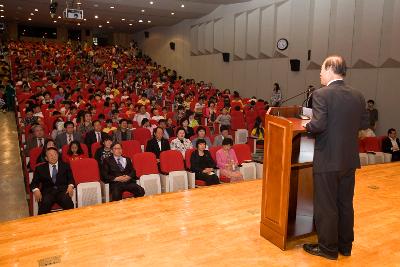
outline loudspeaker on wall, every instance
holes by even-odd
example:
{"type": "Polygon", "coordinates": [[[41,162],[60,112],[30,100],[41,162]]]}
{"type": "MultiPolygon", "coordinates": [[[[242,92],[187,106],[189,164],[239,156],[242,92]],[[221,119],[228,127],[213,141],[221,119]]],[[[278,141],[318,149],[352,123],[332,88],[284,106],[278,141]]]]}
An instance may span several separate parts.
{"type": "Polygon", "coordinates": [[[174,42],[170,42],[170,48],[171,50],[175,50],[175,43],[174,42]]]}
{"type": "Polygon", "coordinates": [[[298,59],[290,59],[290,63],[291,71],[300,71],[300,60],[298,59]]]}
{"type": "Polygon", "coordinates": [[[225,62],[229,62],[230,60],[230,53],[222,53],[224,63],[225,62]]]}

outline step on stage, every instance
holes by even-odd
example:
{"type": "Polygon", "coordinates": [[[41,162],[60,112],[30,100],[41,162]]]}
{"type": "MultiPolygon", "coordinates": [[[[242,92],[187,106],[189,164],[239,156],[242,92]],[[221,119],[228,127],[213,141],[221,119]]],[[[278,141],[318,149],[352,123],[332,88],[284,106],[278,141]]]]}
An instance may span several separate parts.
{"type": "MultiPolygon", "coordinates": [[[[315,237],[293,241],[285,252],[260,236],[261,180],[246,182],[191,190],[189,191],[128,200],[52,214],[13,221],[0,224],[0,266],[71,266],[314,266],[336,266],[337,262],[309,255],[302,251],[301,244],[307,241],[314,241],[315,237]]],[[[339,257],[339,263],[349,266],[394,266],[400,263],[400,164],[386,164],[365,167],[357,172],[355,199],[355,239],[352,257],[339,257]]]]}

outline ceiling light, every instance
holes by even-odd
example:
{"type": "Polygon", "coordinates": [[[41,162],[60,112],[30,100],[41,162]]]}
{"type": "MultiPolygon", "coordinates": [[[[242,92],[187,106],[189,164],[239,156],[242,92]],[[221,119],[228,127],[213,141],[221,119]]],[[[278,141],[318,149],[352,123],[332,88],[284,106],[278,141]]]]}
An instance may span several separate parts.
{"type": "MultiPolygon", "coordinates": [[[[36,12],[38,12],[38,9],[36,8],[33,10],[36,12]]],[[[1,4],[1,6],[2,6],[2,5],[1,4]]]]}
{"type": "Polygon", "coordinates": [[[129,26],[132,26],[134,24],[130,23],[129,22],[129,26]]]}
{"type": "Polygon", "coordinates": [[[186,6],[183,4],[181,4],[181,8],[184,8],[186,6]]]}
{"type": "Polygon", "coordinates": [[[114,9],[115,7],[114,6],[110,6],[110,9],[114,9]]]}
{"type": "MultiPolygon", "coordinates": [[[[0,17],[3,18],[4,18],[4,15],[1,15],[0,17]]],[[[17,17],[17,19],[18,19],[18,18],[17,17]]]]}
{"type": "Polygon", "coordinates": [[[111,21],[106,21],[107,24],[111,23],[109,22],[111,21]]]}
{"type": "Polygon", "coordinates": [[[102,25],[97,26],[100,28],[102,28],[102,25]]]}
{"type": "Polygon", "coordinates": [[[88,19],[84,18],[84,22],[85,21],[88,19]]]}
{"type": "Polygon", "coordinates": [[[95,15],[94,18],[97,19],[98,19],[98,15],[95,15]]]}
{"type": "Polygon", "coordinates": [[[29,18],[27,19],[30,21],[33,19],[29,18]]]}
{"type": "Polygon", "coordinates": [[[77,26],[80,26],[82,24],[78,23],[77,22],[77,26]]]}
{"type": "Polygon", "coordinates": [[[171,15],[175,15],[175,13],[173,12],[171,12],[171,15]]]}
{"type": "Polygon", "coordinates": [[[125,21],[125,18],[120,19],[123,21],[125,21]]]}
{"type": "Polygon", "coordinates": [[[149,2],[151,6],[152,5],[155,3],[152,1],[149,2]]]}
{"type": "Polygon", "coordinates": [[[79,0],[77,3],[77,5],[81,5],[82,4],[79,0]]]}
{"type": "Polygon", "coordinates": [[[61,19],[61,16],[58,16],[58,19],[61,19]]]}
{"type": "Polygon", "coordinates": [[[4,7],[4,5],[2,4],[0,4],[0,7],[4,7]]]}
{"type": "MultiPolygon", "coordinates": [[[[2,10],[1,8],[0,12],[4,12],[3,8],[2,10]]],[[[33,14],[32,12],[31,14],[33,14]]]]}
{"type": "Polygon", "coordinates": [[[98,7],[98,4],[95,4],[92,6],[97,7],[98,7]]]}
{"type": "Polygon", "coordinates": [[[142,9],[141,12],[144,13],[145,11],[146,10],[142,9]]]}
{"type": "Polygon", "coordinates": [[[54,19],[53,23],[57,23],[56,19],[55,21],[54,19]]]}
{"type": "MultiPolygon", "coordinates": [[[[33,14],[35,13],[30,13],[31,16],[35,15],[33,14]]],[[[5,10],[0,10],[0,12],[3,12],[5,10]]]]}
{"type": "Polygon", "coordinates": [[[151,20],[146,21],[149,23],[151,23],[151,20]]]}
{"type": "Polygon", "coordinates": [[[138,22],[141,23],[144,21],[140,19],[138,22]]]}

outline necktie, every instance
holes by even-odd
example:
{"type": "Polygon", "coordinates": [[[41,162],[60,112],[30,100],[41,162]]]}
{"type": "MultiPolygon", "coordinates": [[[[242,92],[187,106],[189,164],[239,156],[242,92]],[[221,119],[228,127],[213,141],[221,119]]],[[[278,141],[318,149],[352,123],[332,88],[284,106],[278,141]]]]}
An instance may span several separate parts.
{"type": "Polygon", "coordinates": [[[68,134],[68,144],[70,144],[72,140],[71,134],[68,134]]]}
{"type": "Polygon", "coordinates": [[[57,172],[57,167],[58,166],[54,165],[52,167],[52,172],[51,177],[54,184],[56,184],[56,178],[58,171],[57,172]]]}
{"type": "Polygon", "coordinates": [[[43,143],[42,138],[39,138],[39,147],[43,147],[43,143]]]}
{"type": "Polygon", "coordinates": [[[117,164],[120,170],[121,171],[125,170],[124,169],[120,160],[120,158],[117,159],[117,164]]]}

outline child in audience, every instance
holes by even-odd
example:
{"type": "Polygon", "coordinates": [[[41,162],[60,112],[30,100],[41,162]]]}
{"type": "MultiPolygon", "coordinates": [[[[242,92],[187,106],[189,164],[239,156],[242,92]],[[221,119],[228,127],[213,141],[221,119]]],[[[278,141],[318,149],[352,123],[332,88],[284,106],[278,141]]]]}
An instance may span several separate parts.
{"type": "Polygon", "coordinates": [[[103,128],[103,132],[104,132],[110,135],[115,131],[118,129],[114,126],[113,125],[113,121],[111,119],[107,119],[106,122],[106,127],[103,128]]]}
{"type": "Polygon", "coordinates": [[[67,153],[66,163],[69,163],[74,160],[87,158],[87,157],[84,153],[84,152],[79,142],[77,141],[72,141],[69,146],[67,153]]]}

